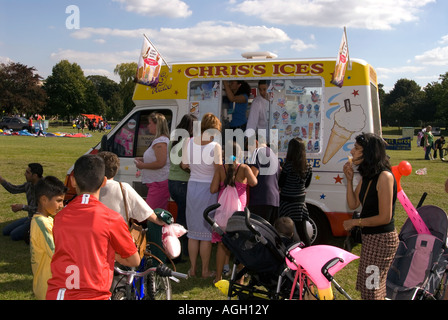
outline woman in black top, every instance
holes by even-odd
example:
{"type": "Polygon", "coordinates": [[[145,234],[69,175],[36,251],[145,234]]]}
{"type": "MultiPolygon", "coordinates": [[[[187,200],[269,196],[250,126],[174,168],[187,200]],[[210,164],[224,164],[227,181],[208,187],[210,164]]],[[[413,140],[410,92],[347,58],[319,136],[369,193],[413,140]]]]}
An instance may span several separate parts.
{"type": "Polygon", "coordinates": [[[306,222],[309,216],[308,210],[305,201],[306,189],[310,183],[312,175],[312,169],[307,163],[305,145],[300,138],[294,138],[289,141],[285,163],[282,168],[279,179],[280,194],[279,217],[290,217],[294,222],[298,236],[303,243],[307,246],[311,245],[310,239],[306,229],[306,222]]]}
{"type": "Polygon", "coordinates": [[[386,276],[398,246],[398,237],[394,223],[394,213],[397,194],[397,185],[391,170],[391,166],[386,151],[386,145],[382,138],[374,134],[364,133],[356,137],[356,141],[351,153],[353,160],[346,163],[343,169],[347,179],[347,201],[349,208],[353,210],[362,205],[361,217],[357,219],[351,219],[344,221],[344,229],[349,230],[355,226],[362,226],[362,241],[361,254],[356,288],[361,292],[361,299],[380,300],[386,297],[386,276]],[[362,179],[354,190],[353,183],[354,171],[353,166],[357,166],[362,179]]]}

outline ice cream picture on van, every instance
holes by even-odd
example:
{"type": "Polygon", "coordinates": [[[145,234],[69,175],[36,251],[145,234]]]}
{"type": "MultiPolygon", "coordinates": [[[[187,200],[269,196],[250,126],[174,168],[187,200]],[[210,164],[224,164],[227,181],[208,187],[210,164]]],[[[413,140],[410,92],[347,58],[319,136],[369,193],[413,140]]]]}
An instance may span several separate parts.
{"type": "Polygon", "coordinates": [[[338,152],[351,137],[353,133],[361,131],[365,125],[366,117],[361,105],[351,104],[349,99],[345,99],[344,104],[345,106],[340,108],[334,115],[334,123],[327,145],[327,146],[322,163],[325,164],[338,152]]]}

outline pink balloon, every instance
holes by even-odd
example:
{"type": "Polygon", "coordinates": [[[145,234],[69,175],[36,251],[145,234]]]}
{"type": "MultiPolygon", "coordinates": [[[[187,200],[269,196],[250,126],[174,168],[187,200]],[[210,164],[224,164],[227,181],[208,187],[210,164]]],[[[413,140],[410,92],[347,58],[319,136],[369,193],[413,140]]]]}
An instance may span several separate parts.
{"type": "Polygon", "coordinates": [[[415,228],[419,234],[431,234],[429,230],[417,211],[411,202],[408,198],[401,186],[400,180],[403,175],[406,176],[410,175],[412,172],[412,167],[410,163],[406,161],[401,161],[399,165],[392,167],[392,172],[394,175],[397,182],[397,197],[411,220],[415,228]]]}
{"type": "Polygon", "coordinates": [[[411,220],[416,230],[419,234],[431,234],[429,230],[417,211],[403,190],[402,190],[397,193],[397,197],[411,220]]]}

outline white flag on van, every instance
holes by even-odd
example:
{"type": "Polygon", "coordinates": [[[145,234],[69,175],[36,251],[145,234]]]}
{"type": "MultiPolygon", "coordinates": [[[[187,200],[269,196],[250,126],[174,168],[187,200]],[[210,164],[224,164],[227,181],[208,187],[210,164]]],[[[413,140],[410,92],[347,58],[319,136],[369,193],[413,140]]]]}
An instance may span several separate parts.
{"type": "Polygon", "coordinates": [[[136,82],[141,84],[155,87],[158,84],[162,59],[163,59],[156,48],[145,35],[138,63],[138,67],[136,77],[136,82]]]}
{"type": "Polygon", "coordinates": [[[335,70],[332,78],[331,83],[342,88],[345,75],[346,70],[348,64],[351,70],[351,65],[349,55],[348,43],[347,38],[346,29],[344,26],[344,30],[336,61],[335,70]]]}

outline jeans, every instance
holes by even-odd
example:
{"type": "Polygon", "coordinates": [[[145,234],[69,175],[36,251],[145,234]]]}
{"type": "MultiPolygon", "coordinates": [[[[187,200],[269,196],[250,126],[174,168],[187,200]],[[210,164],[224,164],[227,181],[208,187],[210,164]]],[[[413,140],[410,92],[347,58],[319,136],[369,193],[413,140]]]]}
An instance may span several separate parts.
{"type": "Polygon", "coordinates": [[[170,195],[177,205],[177,215],[176,222],[186,227],[186,200],[188,181],[182,181],[168,180],[168,184],[169,190],[170,195]]]}
{"type": "Polygon", "coordinates": [[[28,217],[24,217],[13,222],[3,228],[3,235],[7,236],[9,235],[13,241],[15,241],[24,240],[24,236],[25,234],[30,228],[31,219],[28,217]]]}
{"type": "Polygon", "coordinates": [[[425,160],[431,160],[430,156],[432,148],[432,145],[428,145],[430,146],[426,146],[425,153],[425,160]]]}
{"type": "MultiPolygon", "coordinates": [[[[176,202],[177,206],[177,212],[176,223],[177,223],[187,228],[186,217],[186,199],[188,182],[184,181],[168,180],[168,185],[171,198],[176,202]]],[[[183,235],[180,239],[182,250],[183,256],[188,256],[188,241],[186,235],[183,235]]]]}

